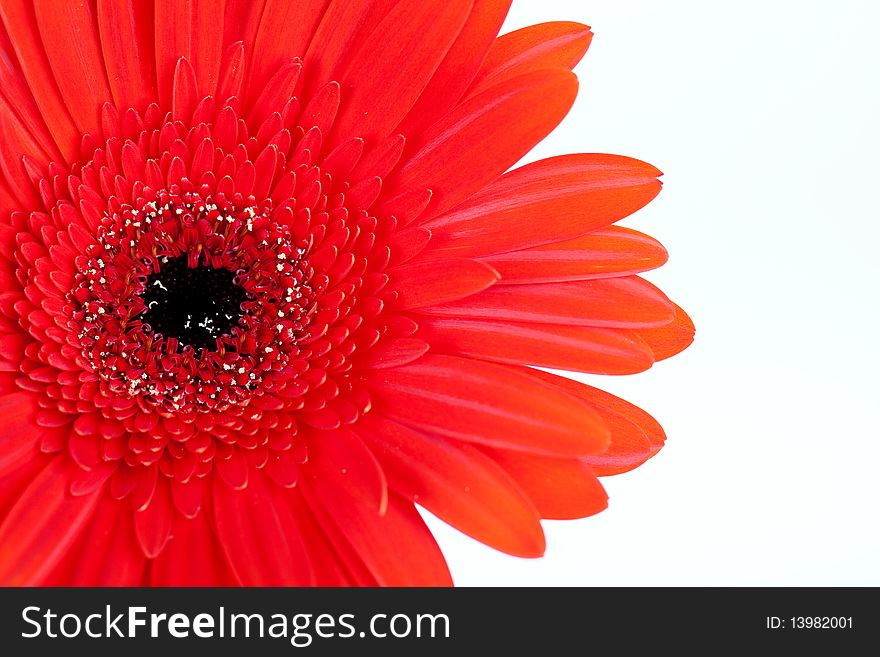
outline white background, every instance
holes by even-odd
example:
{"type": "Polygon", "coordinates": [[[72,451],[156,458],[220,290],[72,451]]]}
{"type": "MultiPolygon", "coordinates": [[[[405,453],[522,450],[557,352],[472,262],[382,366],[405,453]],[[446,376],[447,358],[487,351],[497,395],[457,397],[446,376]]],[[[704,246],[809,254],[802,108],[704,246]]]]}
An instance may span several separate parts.
{"type": "Polygon", "coordinates": [[[691,0],[516,0],[505,31],[546,20],[576,20],[591,25],[596,37],[578,69],[582,91],[568,119],[528,159],[573,151],[618,153],[645,159],[665,171],[665,187],[658,200],[626,222],[660,239],[672,254],[669,264],[648,277],[688,310],[697,325],[697,340],[689,350],[641,375],[588,380],[653,412],[667,430],[668,443],[658,456],[635,472],[603,480],[610,495],[610,508],[593,519],[544,523],[549,547],[543,560],[525,560],[501,555],[429,517],[458,585],[880,585],[880,432],[878,420],[880,341],[880,70],[880,4],[866,0],[740,0],[734,3],[691,0]]]}

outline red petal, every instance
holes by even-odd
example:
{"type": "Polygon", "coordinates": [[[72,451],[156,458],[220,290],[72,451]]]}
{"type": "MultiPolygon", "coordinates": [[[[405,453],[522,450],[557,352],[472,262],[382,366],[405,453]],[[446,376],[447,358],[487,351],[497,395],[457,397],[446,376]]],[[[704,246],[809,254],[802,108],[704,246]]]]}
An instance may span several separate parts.
{"type": "Polygon", "coordinates": [[[226,6],[224,26],[224,43],[227,47],[236,42],[242,41],[246,45],[249,52],[252,48],[259,24],[266,4],[265,0],[226,0],[226,6]]]}
{"type": "Polygon", "coordinates": [[[419,318],[419,336],[431,345],[432,352],[461,355],[515,365],[522,364],[599,374],[631,374],[649,369],[654,361],[651,350],[634,331],[591,327],[575,327],[546,324],[532,324],[424,316],[419,318]]]}
{"type": "Polygon", "coordinates": [[[282,64],[297,56],[302,59],[330,0],[301,0],[294,2],[287,0],[267,0],[254,42],[252,53],[252,61],[247,90],[247,98],[254,99],[262,91],[272,76],[282,64]]]}
{"type": "Polygon", "coordinates": [[[401,264],[407,262],[424,250],[431,238],[431,234],[429,230],[419,227],[411,227],[396,231],[390,238],[389,244],[392,254],[392,263],[397,264],[401,264]]]}
{"type": "Polygon", "coordinates": [[[228,485],[237,490],[244,489],[248,484],[249,467],[245,456],[238,447],[233,447],[228,458],[215,457],[214,464],[220,476],[228,485]]]}
{"type": "MultiPolygon", "coordinates": [[[[4,0],[0,5],[0,11],[23,72],[42,116],[67,162],[71,162],[78,156],[81,134],[75,126],[60,94],[40,40],[34,37],[39,33],[32,3],[27,0],[4,0]]],[[[95,118],[97,118],[97,107],[95,107],[95,118]]]]}
{"type": "Polygon", "coordinates": [[[198,102],[198,91],[196,85],[195,73],[190,62],[186,58],[181,58],[177,61],[173,81],[172,106],[172,116],[174,120],[188,124],[198,102]]]}
{"type": "Polygon", "coordinates": [[[603,391],[566,378],[535,370],[533,375],[577,397],[587,403],[599,414],[611,433],[611,443],[605,453],[585,456],[581,459],[590,466],[597,475],[604,476],[625,472],[633,469],[657,453],[663,445],[666,437],[662,428],[654,418],[641,409],[615,396],[603,391]]]}
{"type": "Polygon", "coordinates": [[[357,499],[381,515],[385,513],[387,506],[387,484],[384,473],[372,453],[358,436],[346,429],[320,432],[307,441],[309,458],[306,470],[311,479],[322,479],[314,485],[324,493],[323,499],[331,508],[349,503],[353,499],[357,499]]]}
{"type": "Polygon", "coordinates": [[[39,146],[25,128],[12,113],[5,100],[0,95],[0,170],[5,178],[18,202],[24,207],[36,207],[40,202],[32,181],[22,164],[22,156],[27,155],[36,155],[41,161],[46,158],[39,150],[39,146]]]}
{"type": "Polygon", "coordinates": [[[571,107],[577,92],[577,80],[570,71],[554,69],[527,74],[502,83],[460,105],[433,125],[422,137],[423,147],[404,163],[390,180],[386,192],[388,199],[399,192],[425,188],[433,190],[430,213],[436,215],[455,206],[504,172],[555,128],[571,107]]]}
{"type": "Polygon", "coordinates": [[[310,504],[320,515],[322,522],[333,522],[381,586],[448,586],[452,584],[445,561],[433,537],[412,504],[393,494],[389,496],[388,510],[384,516],[377,515],[376,511],[356,501],[344,506],[334,506],[331,498],[326,503],[323,494],[329,490],[318,478],[309,480],[301,488],[310,504]]]}
{"type": "MultiPolygon", "coordinates": [[[[376,579],[346,536],[347,528],[340,527],[335,518],[335,511],[325,509],[320,503],[313,499],[314,504],[308,501],[306,489],[308,484],[297,489],[296,493],[288,496],[292,511],[298,520],[302,521],[303,516],[309,516],[319,530],[319,537],[315,543],[311,543],[307,546],[311,554],[323,543],[322,538],[331,546],[330,555],[320,555],[314,563],[317,571],[318,564],[330,558],[336,560],[356,586],[377,586],[376,579]]],[[[306,532],[311,527],[305,521],[306,532]]],[[[316,584],[320,576],[316,571],[316,584]]],[[[310,535],[311,540],[317,538],[310,535]]]]}
{"type": "Polygon", "coordinates": [[[486,257],[481,260],[490,264],[500,272],[502,284],[538,283],[593,279],[635,274],[662,266],[667,260],[668,254],[661,244],[648,236],[633,230],[617,226],[611,226],[570,240],[486,257]]]}
{"type": "MultiPolygon", "coordinates": [[[[312,564],[315,578],[314,585],[321,587],[332,586],[375,585],[375,580],[367,573],[359,577],[350,574],[347,562],[337,551],[301,495],[289,495],[290,508],[303,535],[307,537],[304,542],[309,553],[309,557],[312,564]]],[[[365,572],[363,564],[353,553],[348,545],[347,550],[347,559],[357,561],[357,570],[365,572]]]]}
{"type": "Polygon", "coordinates": [[[401,366],[418,359],[429,350],[429,345],[424,340],[413,338],[386,339],[367,352],[362,360],[358,362],[358,368],[369,369],[378,369],[401,366]]]}
{"type": "Polygon", "coordinates": [[[546,284],[495,286],[480,293],[458,301],[422,309],[421,312],[432,315],[472,319],[479,318],[505,321],[547,323],[574,326],[589,326],[613,328],[635,328],[661,326],[669,323],[674,318],[674,306],[659,289],[637,276],[546,284]]]}
{"type": "Polygon", "coordinates": [[[102,489],[88,496],[74,497],[68,491],[70,478],[77,466],[65,456],[58,456],[49,463],[23,492],[0,526],[0,584],[7,586],[33,585],[47,575],[64,556],[69,547],[76,541],[87,524],[103,494],[102,489]]]}
{"type": "Polygon", "coordinates": [[[47,128],[42,116],[20,69],[17,65],[12,45],[4,29],[0,25],[0,88],[2,95],[27,131],[39,145],[42,150],[51,155],[52,159],[63,161],[63,157],[58,149],[52,136],[47,128]]]}
{"type": "Polygon", "coordinates": [[[218,539],[210,525],[209,514],[206,510],[190,520],[178,515],[174,519],[172,537],[162,552],[151,564],[150,583],[155,586],[228,586],[238,584],[222,553],[218,539]]]}
{"type": "Polygon", "coordinates": [[[423,262],[413,262],[390,269],[388,272],[391,277],[391,286],[398,294],[398,308],[403,309],[410,309],[439,304],[460,299],[487,289],[498,280],[498,273],[490,266],[474,260],[455,260],[423,262]]]}
{"type": "Polygon", "coordinates": [[[172,499],[177,510],[186,518],[193,518],[199,513],[202,503],[203,487],[203,479],[198,477],[192,477],[188,481],[184,482],[175,479],[171,481],[171,489],[172,499]]]}
{"type": "Polygon", "coordinates": [[[470,359],[427,354],[416,362],[397,368],[371,372],[365,376],[376,399],[375,409],[387,417],[429,432],[484,444],[538,453],[577,456],[604,451],[608,444],[607,431],[598,416],[579,400],[518,370],[470,359]]]}
{"type": "Polygon", "coordinates": [[[442,258],[444,253],[468,256],[496,254],[570,239],[609,225],[633,213],[651,201],[660,192],[659,171],[646,163],[622,156],[587,154],[554,157],[529,164],[508,173],[453,211],[424,223],[432,232],[432,240],[423,257],[442,258]]]}
{"type": "Polygon", "coordinates": [[[397,130],[407,135],[416,134],[430,125],[449,111],[460,99],[479,69],[480,65],[498,33],[511,5],[511,0],[475,0],[469,16],[463,28],[416,103],[397,130]]]}
{"type": "Polygon", "coordinates": [[[139,584],[145,566],[145,558],[136,540],[131,509],[125,502],[115,500],[106,495],[102,495],[94,516],[83,534],[81,551],[77,554],[70,572],[70,580],[62,584],[66,586],[134,586],[139,584]]]}
{"type": "Polygon", "coordinates": [[[469,13],[473,0],[401,0],[375,29],[357,52],[352,54],[344,71],[340,76],[343,96],[346,100],[334,127],[331,142],[339,142],[352,137],[363,137],[369,146],[390,134],[416,101],[459,33],[469,13]]]}
{"type": "Polygon", "coordinates": [[[514,480],[534,503],[543,519],[573,519],[586,517],[597,513],[607,508],[608,496],[592,470],[584,461],[527,455],[503,450],[491,450],[489,454],[514,480]]]}
{"type": "Polygon", "coordinates": [[[36,425],[35,418],[37,408],[35,396],[26,393],[15,393],[0,397],[0,415],[3,419],[0,429],[0,477],[4,476],[39,455],[39,443],[46,430],[36,425]]]}
{"type": "Polygon", "coordinates": [[[693,322],[684,310],[676,305],[675,310],[675,317],[671,323],[655,328],[641,328],[637,330],[638,335],[647,343],[653,352],[655,360],[660,361],[671,357],[679,353],[689,346],[694,341],[695,328],[693,322]]]}
{"type": "Polygon", "coordinates": [[[92,10],[93,4],[84,2],[60,3],[54,0],[34,0],[34,8],[41,39],[59,89],[67,107],[82,134],[100,134],[99,111],[104,103],[111,100],[112,96],[107,80],[96,20],[92,10]]]}
{"type": "Polygon", "coordinates": [[[287,488],[291,488],[295,486],[299,478],[299,465],[289,451],[278,453],[271,451],[266,466],[266,474],[278,485],[287,488]]]}
{"type": "Polygon", "coordinates": [[[312,570],[296,522],[282,496],[290,493],[266,481],[262,472],[255,469],[250,472],[247,487],[241,491],[235,490],[218,477],[214,476],[214,521],[218,538],[231,568],[244,586],[296,586],[309,585],[312,581],[312,570]]]}
{"type": "Polygon", "coordinates": [[[168,107],[171,103],[174,86],[175,71],[180,57],[191,58],[191,15],[192,5],[190,1],[170,0],[154,0],[155,4],[154,22],[156,27],[154,32],[156,64],[159,96],[163,106],[168,107]]]}
{"type": "Polygon", "coordinates": [[[97,18],[105,63],[110,87],[117,107],[126,108],[131,107],[143,111],[149,103],[158,101],[156,82],[155,59],[153,48],[153,18],[150,4],[134,0],[97,0],[97,18]]]}
{"type": "Polygon", "coordinates": [[[162,481],[157,482],[154,494],[146,508],[135,513],[135,528],[138,541],[145,555],[149,558],[155,558],[162,550],[170,537],[172,522],[175,512],[171,498],[168,482],[164,481],[164,476],[162,481]]]}
{"type": "Polygon", "coordinates": [[[190,35],[191,43],[189,57],[195,71],[198,84],[199,95],[202,97],[215,94],[220,71],[221,58],[223,51],[223,31],[220,27],[222,18],[223,1],[213,0],[192,0],[190,35]]]}
{"type": "Polygon", "coordinates": [[[368,441],[386,471],[393,490],[407,499],[423,506],[441,519],[474,538],[504,552],[520,557],[537,557],[542,555],[545,547],[543,534],[535,508],[506,473],[480,451],[467,444],[455,444],[443,438],[427,435],[381,417],[374,413],[362,419],[356,427],[358,434],[368,441]]]}
{"type": "Polygon", "coordinates": [[[362,44],[399,0],[372,0],[368,2],[353,2],[349,0],[332,0],[329,5],[312,39],[304,60],[309,77],[306,82],[307,96],[311,95],[317,87],[331,80],[338,79],[339,71],[349,59],[349,54],[358,50],[362,44]]]}
{"type": "Polygon", "coordinates": [[[468,93],[468,97],[478,94],[486,89],[507,79],[532,71],[559,67],[573,69],[585,54],[591,42],[592,34],[588,26],[572,22],[549,22],[523,28],[499,37],[491,47],[468,93]]]}

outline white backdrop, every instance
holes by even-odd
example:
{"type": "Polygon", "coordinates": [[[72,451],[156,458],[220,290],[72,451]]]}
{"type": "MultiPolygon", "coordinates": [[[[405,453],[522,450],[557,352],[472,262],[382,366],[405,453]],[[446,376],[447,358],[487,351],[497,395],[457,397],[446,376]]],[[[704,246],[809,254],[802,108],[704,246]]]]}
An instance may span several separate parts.
{"type": "Polygon", "coordinates": [[[660,239],[672,254],[668,265],[648,277],[688,310],[697,325],[697,340],[689,350],[641,375],[583,378],[653,412],[667,430],[668,443],[658,456],[635,472],[603,480],[610,495],[610,509],[595,517],[571,522],[544,522],[549,547],[543,560],[523,560],[496,553],[429,517],[458,585],[880,585],[880,432],[878,428],[880,353],[880,212],[877,201],[880,190],[880,4],[867,0],[742,0],[730,3],[683,0],[516,0],[504,31],[547,20],[577,20],[591,25],[596,36],[584,61],[577,68],[582,90],[568,119],[528,159],[575,151],[619,153],[645,159],[665,171],[665,189],[655,202],[626,222],[660,239]]]}

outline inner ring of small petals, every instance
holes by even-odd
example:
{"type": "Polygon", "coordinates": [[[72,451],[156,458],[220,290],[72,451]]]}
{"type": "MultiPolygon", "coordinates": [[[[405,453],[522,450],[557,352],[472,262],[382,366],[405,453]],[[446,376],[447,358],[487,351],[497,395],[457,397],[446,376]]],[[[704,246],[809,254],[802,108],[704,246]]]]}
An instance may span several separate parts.
{"type": "Polygon", "coordinates": [[[79,273],[68,300],[85,359],[113,393],[136,397],[147,406],[171,412],[187,408],[220,410],[245,402],[258,390],[285,372],[296,351],[296,339],[307,326],[316,306],[310,284],[311,273],[302,248],[296,246],[287,228],[271,220],[271,204],[249,205],[234,202],[221,194],[206,198],[174,189],[160,192],[106,215],[98,231],[98,240],[77,263],[79,273]],[[224,310],[224,326],[218,330],[215,316],[192,317],[202,330],[200,340],[181,340],[181,331],[168,331],[169,323],[150,326],[150,319],[161,316],[163,279],[179,278],[187,268],[192,272],[191,280],[222,280],[222,271],[233,285],[213,285],[211,289],[191,291],[187,294],[228,294],[213,306],[224,310]],[[206,270],[217,272],[207,277],[193,274],[206,270]],[[229,314],[236,304],[239,312],[229,314]]]}

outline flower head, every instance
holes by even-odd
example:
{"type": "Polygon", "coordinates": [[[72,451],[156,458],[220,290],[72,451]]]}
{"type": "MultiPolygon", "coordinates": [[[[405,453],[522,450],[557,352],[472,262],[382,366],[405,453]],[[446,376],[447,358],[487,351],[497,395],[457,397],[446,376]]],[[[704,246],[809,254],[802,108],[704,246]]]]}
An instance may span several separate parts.
{"type": "Polygon", "coordinates": [[[687,315],[636,273],[662,265],[667,253],[653,238],[612,224],[647,204],[661,189],[656,168],[626,157],[589,154],[558,156],[504,173],[559,123],[575,99],[577,83],[571,69],[588,49],[590,30],[573,22],[539,25],[496,38],[510,3],[504,0],[280,0],[67,2],[14,0],[0,5],[0,413],[0,582],[16,584],[447,584],[444,559],[416,510],[417,503],[477,539],[513,555],[540,556],[544,547],[540,518],[579,518],[603,510],[607,499],[596,477],[633,469],[661,448],[664,432],[648,414],[609,394],[529,366],[611,374],[634,373],[687,347],[694,332],[687,315]]]}

